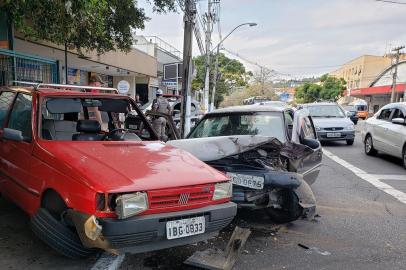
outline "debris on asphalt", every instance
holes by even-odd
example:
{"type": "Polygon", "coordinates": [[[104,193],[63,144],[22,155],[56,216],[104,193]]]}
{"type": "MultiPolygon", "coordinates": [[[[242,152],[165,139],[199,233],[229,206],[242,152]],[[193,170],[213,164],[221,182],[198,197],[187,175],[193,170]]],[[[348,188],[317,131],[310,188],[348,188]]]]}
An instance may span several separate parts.
{"type": "Polygon", "coordinates": [[[299,243],[298,246],[304,249],[305,249],[307,254],[312,254],[314,252],[321,255],[326,256],[328,256],[332,254],[328,251],[323,251],[316,247],[309,247],[305,245],[299,243]]]}
{"type": "Polygon", "coordinates": [[[228,270],[232,269],[248,238],[251,233],[250,229],[239,228],[241,227],[235,227],[234,231],[224,251],[214,248],[215,249],[210,248],[204,251],[198,251],[196,252],[184,262],[185,264],[205,269],[216,270],[228,270]]]}
{"type": "Polygon", "coordinates": [[[307,250],[310,248],[304,245],[299,243],[298,246],[304,249],[308,249],[307,250]]]}

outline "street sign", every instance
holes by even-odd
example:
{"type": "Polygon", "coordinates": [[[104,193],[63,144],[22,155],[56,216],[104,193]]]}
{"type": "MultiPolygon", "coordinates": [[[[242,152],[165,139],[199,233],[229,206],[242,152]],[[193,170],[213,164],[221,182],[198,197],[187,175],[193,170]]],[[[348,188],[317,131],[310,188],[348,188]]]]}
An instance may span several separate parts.
{"type": "Polygon", "coordinates": [[[129,82],[125,80],[122,80],[118,82],[117,89],[120,94],[126,94],[129,90],[130,86],[129,82]]]}

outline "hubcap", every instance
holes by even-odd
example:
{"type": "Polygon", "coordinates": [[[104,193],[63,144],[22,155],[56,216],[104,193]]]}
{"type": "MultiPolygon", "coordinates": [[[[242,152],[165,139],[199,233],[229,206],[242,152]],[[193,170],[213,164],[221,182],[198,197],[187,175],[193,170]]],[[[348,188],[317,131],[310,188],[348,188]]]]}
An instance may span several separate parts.
{"type": "Polygon", "coordinates": [[[369,153],[371,151],[372,147],[372,141],[370,137],[368,137],[365,143],[366,152],[369,153]]]}

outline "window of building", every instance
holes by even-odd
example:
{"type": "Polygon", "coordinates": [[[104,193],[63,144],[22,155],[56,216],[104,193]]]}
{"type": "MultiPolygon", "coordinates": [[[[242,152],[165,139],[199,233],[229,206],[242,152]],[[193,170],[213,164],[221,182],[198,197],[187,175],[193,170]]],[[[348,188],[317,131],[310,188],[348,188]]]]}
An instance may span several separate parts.
{"type": "Polygon", "coordinates": [[[9,49],[9,29],[7,17],[5,13],[5,11],[0,10],[0,48],[7,49],[9,49]]]}

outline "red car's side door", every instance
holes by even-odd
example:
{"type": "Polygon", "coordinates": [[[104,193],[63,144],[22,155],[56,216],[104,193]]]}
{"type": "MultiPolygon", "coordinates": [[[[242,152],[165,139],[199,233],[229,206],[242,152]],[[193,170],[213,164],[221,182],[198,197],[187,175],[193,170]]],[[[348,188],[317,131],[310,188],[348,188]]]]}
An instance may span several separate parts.
{"type": "Polygon", "coordinates": [[[16,140],[6,139],[2,136],[1,148],[0,152],[1,158],[1,172],[4,176],[6,180],[4,183],[4,191],[5,195],[26,211],[31,212],[32,208],[38,206],[40,185],[36,177],[31,174],[33,162],[35,162],[32,155],[33,145],[33,125],[32,121],[33,117],[32,95],[27,93],[18,93],[10,111],[5,126],[10,129],[21,132],[23,140],[16,140]]]}

